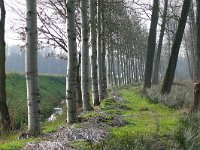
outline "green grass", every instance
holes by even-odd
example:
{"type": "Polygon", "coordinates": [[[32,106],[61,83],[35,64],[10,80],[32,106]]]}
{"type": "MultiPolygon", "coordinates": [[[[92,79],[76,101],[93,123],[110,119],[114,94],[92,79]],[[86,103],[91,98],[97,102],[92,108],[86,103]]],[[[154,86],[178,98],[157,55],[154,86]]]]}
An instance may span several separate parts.
{"type": "Polygon", "coordinates": [[[120,96],[127,102],[123,103],[127,109],[117,109],[117,105],[121,102],[106,101],[101,104],[102,109],[107,112],[117,113],[120,114],[127,123],[125,126],[120,127],[110,128],[110,137],[104,141],[98,144],[92,146],[88,146],[86,149],[89,147],[93,149],[116,150],[121,149],[125,150],[134,149],[145,149],[150,146],[153,149],[158,149],[159,145],[166,147],[172,145],[175,132],[179,126],[179,116],[180,116],[179,112],[174,109],[169,107],[162,104],[156,104],[152,103],[146,98],[140,95],[138,91],[139,87],[137,86],[130,86],[128,87],[124,87],[120,89],[120,96]]]}
{"type": "Polygon", "coordinates": [[[16,135],[12,135],[12,139],[13,137],[12,141],[11,139],[5,139],[6,142],[5,143],[1,142],[0,143],[0,150],[18,150],[24,147],[27,142],[35,142],[39,140],[39,137],[38,139],[36,138],[30,138],[26,139],[18,140],[16,135]]]}
{"type": "Polygon", "coordinates": [[[154,104],[149,102],[148,99],[142,97],[137,93],[136,93],[134,88],[130,88],[128,89],[124,89],[120,90],[120,93],[122,97],[123,98],[128,102],[127,106],[132,109],[123,111],[122,114],[123,114],[125,119],[129,124],[129,125],[120,128],[114,129],[114,134],[118,134],[120,135],[124,133],[123,131],[127,131],[132,134],[134,135],[139,134],[145,134],[154,133],[158,131],[158,127],[161,135],[163,135],[171,132],[175,129],[179,119],[177,116],[179,116],[178,112],[175,110],[161,104],[154,104]],[[149,110],[145,110],[146,107],[149,110]]]}
{"type": "MultiPolygon", "coordinates": [[[[21,128],[25,127],[27,123],[27,110],[26,89],[26,83],[25,76],[21,74],[12,73],[8,73],[7,76],[6,80],[7,90],[7,100],[9,108],[9,110],[12,120],[13,127],[18,129],[21,128]]],[[[41,108],[41,117],[42,121],[48,117],[50,116],[54,107],[60,104],[60,100],[64,98],[65,96],[65,77],[57,76],[44,75],[40,75],[39,78],[39,83],[41,102],[40,104],[41,108]]]]}
{"type": "MultiPolygon", "coordinates": [[[[148,99],[141,95],[139,92],[140,86],[130,86],[128,87],[124,87],[119,89],[119,94],[126,102],[121,101],[117,102],[110,97],[102,101],[100,108],[107,114],[109,120],[112,116],[117,115],[121,116],[126,123],[128,123],[123,126],[119,127],[113,127],[109,128],[110,134],[108,138],[101,142],[96,144],[87,143],[86,141],[72,142],[74,146],[80,149],[107,150],[128,150],[133,149],[140,150],[150,148],[155,150],[160,148],[164,146],[165,149],[171,149],[171,147],[176,147],[175,140],[175,135],[180,126],[180,114],[177,110],[163,104],[157,103],[153,103],[148,99]]],[[[11,135],[11,137],[4,140],[0,138],[0,149],[9,149],[14,148],[18,149],[24,146],[27,140],[16,140],[16,133],[15,135],[11,135]]],[[[65,122],[66,115],[65,117],[64,115],[59,117],[56,121],[51,123],[47,122],[44,122],[42,128],[43,133],[47,133],[55,131],[65,122]]],[[[87,118],[99,116],[98,112],[87,112],[80,117],[87,118]]],[[[48,82],[44,75],[43,83],[48,82]]],[[[30,139],[30,141],[36,141],[41,139],[30,139]]],[[[80,124],[75,124],[78,126],[80,124]]],[[[46,88],[46,86],[43,87],[46,88]]]]}
{"type": "MultiPolygon", "coordinates": [[[[4,134],[0,135],[0,150],[18,150],[22,148],[26,145],[27,142],[34,142],[41,141],[42,139],[42,137],[23,139],[18,139],[19,136],[21,132],[19,131],[16,132],[7,134],[4,134]]],[[[65,114],[64,114],[57,116],[56,120],[52,122],[48,122],[46,121],[42,123],[42,134],[45,134],[57,131],[65,122],[65,118],[66,118],[65,114]]]]}
{"type": "MultiPolygon", "coordinates": [[[[0,150],[7,150],[12,149],[16,150],[21,148],[24,147],[27,142],[31,142],[36,141],[41,139],[39,138],[34,138],[24,139],[18,140],[20,133],[27,129],[27,111],[26,88],[26,82],[25,77],[23,74],[11,73],[7,73],[6,83],[7,91],[7,100],[12,121],[12,126],[17,129],[21,129],[17,131],[9,134],[1,134],[0,137],[0,150]]],[[[52,112],[54,107],[60,105],[61,99],[64,99],[65,95],[65,77],[61,76],[41,75],[40,74],[39,79],[40,94],[41,100],[40,106],[41,112],[41,118],[44,123],[42,123],[42,131],[43,133],[47,133],[55,131],[62,125],[64,124],[65,120],[65,115],[59,116],[57,120],[53,122],[45,122],[45,118],[46,120],[50,115],[52,112]]]]}

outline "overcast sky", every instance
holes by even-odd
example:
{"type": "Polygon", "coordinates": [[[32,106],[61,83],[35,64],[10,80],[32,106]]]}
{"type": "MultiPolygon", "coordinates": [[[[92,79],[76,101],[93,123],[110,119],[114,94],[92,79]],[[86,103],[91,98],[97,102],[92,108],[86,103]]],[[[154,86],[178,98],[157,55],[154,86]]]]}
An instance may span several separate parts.
{"type": "Polygon", "coordinates": [[[21,6],[23,5],[21,4],[25,4],[25,0],[5,0],[6,14],[6,33],[5,37],[7,45],[10,45],[17,44],[21,41],[17,40],[19,38],[17,33],[15,33],[13,27],[15,28],[19,28],[17,27],[22,26],[22,21],[19,21],[26,16],[20,12],[25,12],[25,8],[21,6]],[[16,12],[17,10],[18,14],[16,12]],[[21,16],[21,17],[18,16],[22,15],[21,16]]]}
{"type": "MultiPolygon", "coordinates": [[[[6,39],[7,45],[19,44],[21,41],[16,39],[19,39],[19,34],[17,34],[15,29],[19,27],[25,27],[25,22],[20,20],[25,18],[25,13],[23,12],[27,11],[25,9],[25,0],[5,0],[6,6],[6,39]]],[[[151,0],[134,0],[137,1],[140,3],[150,3],[153,1],[151,0]]],[[[149,28],[149,23],[146,24],[147,28],[149,28]]],[[[128,0],[126,1],[130,1],[130,6],[132,0],[128,0]]]]}

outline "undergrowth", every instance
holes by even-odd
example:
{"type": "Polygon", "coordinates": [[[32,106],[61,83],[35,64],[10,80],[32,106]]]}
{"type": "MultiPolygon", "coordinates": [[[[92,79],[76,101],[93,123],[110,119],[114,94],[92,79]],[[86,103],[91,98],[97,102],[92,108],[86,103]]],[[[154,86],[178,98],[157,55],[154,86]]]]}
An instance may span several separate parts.
{"type": "Polygon", "coordinates": [[[188,108],[191,104],[193,96],[192,93],[192,84],[190,83],[185,83],[183,84],[173,85],[170,94],[166,95],[161,95],[160,90],[161,92],[161,85],[153,85],[151,89],[147,89],[146,91],[146,95],[150,102],[155,103],[163,103],[165,105],[175,108],[181,109],[188,108]]]}

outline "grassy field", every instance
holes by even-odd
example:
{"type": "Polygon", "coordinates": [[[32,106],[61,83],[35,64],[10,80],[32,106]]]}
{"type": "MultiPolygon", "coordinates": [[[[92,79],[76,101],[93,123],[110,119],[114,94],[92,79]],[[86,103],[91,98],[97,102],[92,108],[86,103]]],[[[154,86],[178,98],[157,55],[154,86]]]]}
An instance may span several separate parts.
{"type": "MultiPolygon", "coordinates": [[[[7,97],[9,109],[10,115],[11,113],[13,127],[17,129],[25,127],[27,123],[27,112],[26,91],[26,85],[25,76],[21,74],[12,73],[8,73],[7,76],[6,82],[7,86],[7,97]]],[[[60,100],[65,98],[65,77],[57,76],[44,75],[40,75],[39,78],[39,83],[41,102],[41,119],[43,120],[47,118],[51,114],[54,107],[58,105],[60,105],[60,100]]]]}

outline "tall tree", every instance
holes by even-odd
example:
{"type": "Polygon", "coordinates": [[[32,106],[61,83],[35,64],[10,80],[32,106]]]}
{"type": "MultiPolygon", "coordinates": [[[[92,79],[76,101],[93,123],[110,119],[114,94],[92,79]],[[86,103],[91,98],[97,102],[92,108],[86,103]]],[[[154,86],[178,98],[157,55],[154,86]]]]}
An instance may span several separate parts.
{"type": "Polygon", "coordinates": [[[88,0],[81,0],[81,45],[82,43],[81,50],[82,57],[81,66],[81,82],[82,96],[83,106],[83,110],[86,111],[90,110],[91,106],[90,107],[89,96],[89,47],[88,43],[89,33],[89,29],[88,16],[87,12],[88,4],[88,0]]]}
{"type": "Polygon", "coordinates": [[[102,52],[102,0],[98,0],[98,10],[97,15],[98,13],[97,26],[97,55],[98,61],[97,59],[98,65],[98,80],[99,98],[100,100],[103,99],[103,75],[102,68],[103,70],[102,61],[103,57],[102,52]]]}
{"type": "Polygon", "coordinates": [[[6,101],[6,82],[5,65],[5,32],[5,21],[6,11],[5,9],[4,0],[0,0],[0,7],[1,11],[0,16],[1,14],[0,27],[0,104],[1,122],[4,130],[9,130],[11,126],[10,121],[10,117],[7,104],[6,101]]]}
{"type": "Polygon", "coordinates": [[[73,0],[66,0],[66,4],[67,20],[67,34],[68,60],[68,67],[66,81],[66,92],[67,110],[67,121],[68,123],[72,123],[76,122],[77,113],[76,112],[76,84],[77,84],[76,80],[77,70],[77,51],[76,38],[75,19],[75,1],[73,0]]]}
{"type": "Polygon", "coordinates": [[[102,98],[105,98],[106,96],[107,85],[106,70],[106,60],[105,62],[106,54],[106,44],[105,29],[105,9],[106,7],[105,2],[106,1],[102,0],[102,70],[103,74],[102,72],[103,76],[102,74],[103,80],[102,94],[102,98]]]}
{"type": "Polygon", "coordinates": [[[40,134],[41,127],[40,126],[40,108],[39,110],[40,97],[38,81],[38,75],[37,56],[37,46],[38,42],[37,25],[37,11],[36,6],[37,8],[36,0],[26,0],[27,11],[26,15],[26,39],[27,39],[25,55],[25,65],[26,77],[27,93],[28,113],[28,129],[30,133],[31,134],[36,135],[40,134]]]}
{"type": "Polygon", "coordinates": [[[149,35],[148,40],[147,55],[145,69],[145,73],[144,88],[150,88],[151,86],[151,79],[152,75],[153,63],[154,56],[156,44],[156,32],[158,20],[159,14],[159,0],[154,0],[153,3],[153,7],[151,19],[151,23],[149,35]]]}
{"type": "Polygon", "coordinates": [[[191,109],[192,112],[195,112],[200,109],[200,0],[195,1],[197,2],[197,6],[196,25],[196,49],[195,54],[196,52],[195,67],[195,76],[194,80],[195,78],[194,85],[194,96],[193,105],[191,109]]]}
{"type": "Polygon", "coordinates": [[[168,4],[168,0],[165,0],[163,15],[162,23],[161,28],[159,39],[158,47],[157,50],[155,64],[154,63],[153,81],[152,79],[153,84],[158,84],[159,80],[159,76],[160,60],[162,48],[162,45],[165,31],[165,27],[167,14],[168,4]]]}
{"type": "Polygon", "coordinates": [[[97,1],[95,0],[90,0],[90,30],[91,41],[92,53],[91,57],[92,73],[92,90],[93,102],[94,106],[96,106],[100,104],[99,100],[98,89],[98,85],[97,68],[97,39],[96,22],[96,17],[97,9],[96,11],[97,5],[97,1]]]}
{"type": "Polygon", "coordinates": [[[179,51],[183,36],[184,31],[186,24],[188,13],[190,8],[190,4],[191,0],[184,0],[182,8],[181,17],[178,24],[178,28],[176,32],[175,39],[174,39],[171,51],[171,53],[168,66],[163,83],[161,91],[162,94],[168,94],[170,93],[173,81],[176,67],[178,58],[179,51]]]}

